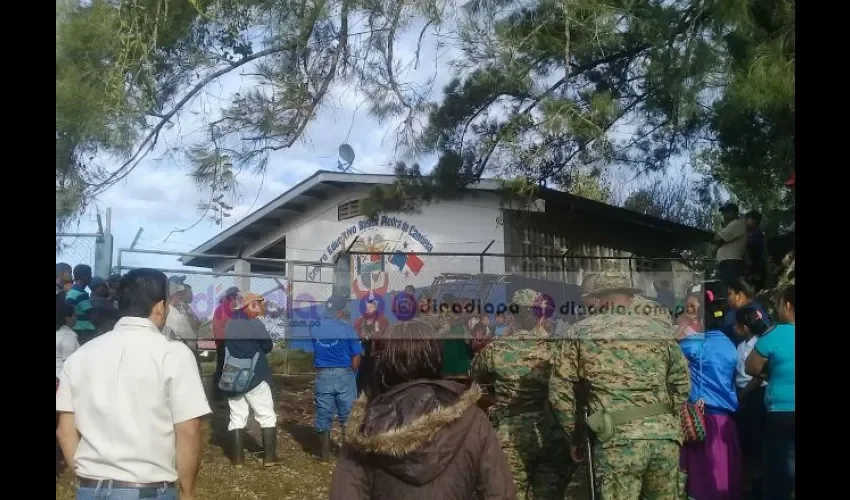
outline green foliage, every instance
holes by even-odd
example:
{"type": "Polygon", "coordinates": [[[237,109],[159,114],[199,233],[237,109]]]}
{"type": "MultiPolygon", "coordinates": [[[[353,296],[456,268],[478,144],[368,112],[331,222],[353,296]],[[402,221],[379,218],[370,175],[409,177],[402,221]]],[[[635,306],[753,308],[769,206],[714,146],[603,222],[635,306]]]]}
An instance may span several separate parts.
{"type": "Polygon", "coordinates": [[[57,231],[71,222],[99,192],[123,177],[123,169],[111,170],[96,161],[98,154],[112,155],[117,158],[130,159],[142,133],[147,127],[146,116],[158,113],[186,80],[184,73],[194,43],[189,29],[197,14],[184,0],[136,0],[125,2],[95,0],[89,3],[74,3],[57,13],[56,44],[56,177],[57,231]]]}
{"type": "MultiPolygon", "coordinates": [[[[502,2],[480,1],[469,7],[462,33],[465,61],[458,63],[472,69],[467,76],[453,80],[445,89],[445,99],[430,112],[420,145],[428,152],[463,158],[465,177],[475,180],[489,172],[503,178],[527,178],[534,184],[570,186],[575,176],[580,187],[588,168],[597,174],[608,165],[623,164],[641,172],[661,170],[697,137],[708,117],[710,102],[704,91],[721,65],[715,33],[717,20],[707,14],[715,2],[603,1],[578,0],[546,1],[506,5],[502,2]],[[627,122],[638,124],[626,139],[622,133],[627,122]]],[[[606,198],[600,190],[593,197],[606,198]]]]}
{"type": "Polygon", "coordinates": [[[418,163],[409,167],[403,162],[398,163],[395,168],[396,182],[389,186],[378,186],[362,201],[361,210],[366,217],[376,217],[382,212],[397,212],[412,213],[418,211],[423,203],[429,203],[440,200],[458,199],[463,196],[465,189],[472,180],[472,173],[464,167],[463,160],[456,155],[443,155],[428,176],[422,175],[418,163]]]}
{"type": "Polygon", "coordinates": [[[78,217],[86,203],[128,175],[157,144],[162,132],[210,85],[229,72],[249,67],[258,87],[233,97],[232,102],[201,117],[205,132],[200,140],[176,148],[188,164],[193,180],[210,193],[211,202],[200,209],[216,218],[223,213],[216,201],[232,202],[234,175],[246,169],[258,174],[264,171],[269,153],[294,145],[318,111],[334,81],[353,82],[373,98],[373,113],[408,114],[408,124],[427,107],[422,93],[401,84],[395,73],[394,42],[409,29],[413,19],[427,19],[430,26],[439,26],[446,5],[437,0],[409,2],[390,0],[95,0],[91,2],[74,1],[57,16],[57,207],[57,229],[78,217]]]}
{"type": "Polygon", "coordinates": [[[571,194],[588,199],[605,203],[611,203],[612,199],[612,192],[611,187],[607,181],[600,176],[584,172],[578,172],[571,177],[567,191],[571,194]]]}
{"type": "Polygon", "coordinates": [[[717,139],[716,146],[705,153],[713,178],[725,185],[751,208],[760,210],[765,216],[764,224],[771,232],[787,228],[793,219],[789,209],[792,201],[783,184],[795,167],[795,2],[791,0],[756,1],[745,2],[746,9],[740,16],[732,31],[724,38],[730,69],[728,84],[722,97],[715,102],[710,129],[717,139]]]}
{"type": "Polygon", "coordinates": [[[367,213],[418,210],[421,204],[459,196],[467,185],[487,176],[505,180],[504,199],[530,199],[538,185],[556,186],[593,199],[611,200],[610,188],[592,186],[612,164],[637,174],[665,170],[674,158],[686,155],[712,185],[701,186],[701,203],[708,207],[716,198],[713,187],[720,183],[750,207],[759,209],[779,228],[788,203],[781,183],[794,167],[794,0],[538,0],[533,2],[414,0],[98,0],[76,3],[57,16],[57,228],[69,223],[97,195],[127,175],[156,144],[159,136],[206,87],[231,71],[250,66],[257,85],[204,117],[203,138],[180,147],[195,182],[211,196],[201,209],[220,221],[233,201],[236,174],[244,170],[263,173],[269,153],[293,146],[319,110],[332,85],[343,82],[369,96],[370,113],[382,120],[399,120],[397,144],[412,155],[436,154],[440,160],[428,175],[417,165],[398,164],[396,185],[380,188],[363,205],[367,213]],[[398,61],[396,41],[406,34],[435,34],[439,30],[455,32],[440,43],[455,43],[462,53],[451,62],[454,75],[439,102],[430,102],[431,87],[401,82],[400,67],[419,64],[419,50],[413,60],[398,61]],[[106,155],[117,160],[108,165],[96,163],[106,155]]]}
{"type": "Polygon", "coordinates": [[[540,1],[518,6],[486,1],[476,2],[465,24],[466,67],[479,68],[449,84],[443,102],[432,110],[422,143],[428,151],[470,158],[463,166],[477,178],[489,171],[507,179],[517,177],[569,188],[571,178],[591,168],[595,173],[609,165],[625,166],[638,174],[665,169],[676,156],[689,155],[704,181],[673,183],[687,198],[671,204],[676,194],[655,186],[632,196],[630,207],[642,212],[705,228],[714,225],[709,208],[716,206],[718,182],[750,208],[762,210],[770,232],[788,224],[787,193],[781,184],[794,167],[794,2],[789,0],[650,1],[540,1]],[[634,130],[622,135],[624,123],[630,123],[634,130]]]}

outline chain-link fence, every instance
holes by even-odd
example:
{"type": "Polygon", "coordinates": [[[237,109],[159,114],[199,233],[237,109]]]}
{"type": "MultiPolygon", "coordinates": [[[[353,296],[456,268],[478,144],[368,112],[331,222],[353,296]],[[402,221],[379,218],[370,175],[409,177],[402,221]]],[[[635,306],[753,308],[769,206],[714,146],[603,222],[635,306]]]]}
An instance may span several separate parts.
{"type": "MultiPolygon", "coordinates": [[[[322,319],[328,316],[325,305],[333,293],[347,300],[352,323],[363,317],[368,310],[367,303],[374,300],[390,324],[411,319],[419,314],[439,313],[441,307],[461,304],[463,317],[482,319],[496,325],[502,320],[497,313],[510,311],[512,297],[517,290],[532,289],[546,296],[554,313],[550,319],[553,331],[570,324],[583,314],[581,285],[588,277],[613,267],[629,275],[629,285],[676,314],[685,309],[688,294],[693,287],[704,282],[702,273],[682,260],[607,256],[532,257],[494,254],[484,255],[429,253],[383,253],[347,252],[338,257],[334,264],[311,262],[202,255],[206,258],[240,260],[264,269],[281,269],[273,273],[251,273],[219,272],[199,268],[160,269],[169,276],[179,276],[191,291],[186,294],[192,313],[201,325],[198,331],[200,349],[214,350],[212,322],[224,294],[232,286],[244,293],[249,290],[266,298],[267,314],[263,319],[277,346],[268,358],[275,373],[286,375],[305,375],[313,372],[312,337],[321,330],[322,319]],[[429,298],[428,312],[423,313],[413,299],[429,298]]],[[[143,250],[120,250],[118,268],[122,273],[142,265],[126,266],[126,254],[165,254],[177,257],[200,257],[196,254],[143,250]]]]}
{"type": "Polygon", "coordinates": [[[95,252],[98,234],[67,234],[63,233],[56,235],[57,241],[56,258],[56,262],[64,262],[70,264],[72,267],[78,264],[85,264],[93,267],[95,263],[95,252]]]}
{"type": "Polygon", "coordinates": [[[111,270],[112,250],[112,236],[107,233],[56,233],[56,263],[63,262],[73,267],[79,264],[90,265],[95,275],[106,277],[111,270]]]}
{"type": "Polygon", "coordinates": [[[347,252],[337,260],[335,273],[336,289],[361,304],[357,309],[364,310],[363,303],[377,297],[379,305],[390,323],[407,320],[421,313],[422,304],[410,306],[414,299],[429,298],[428,313],[439,313],[440,307],[450,307],[452,303],[460,304],[467,316],[488,316],[495,322],[497,312],[508,312],[514,292],[524,289],[532,289],[546,296],[554,312],[551,322],[570,324],[583,314],[582,284],[587,278],[605,270],[617,269],[629,277],[629,285],[638,290],[640,295],[659,303],[676,315],[685,309],[687,296],[695,286],[704,283],[703,272],[683,260],[671,258],[646,258],[635,256],[524,256],[497,254],[389,253],[347,252]]]}
{"type": "Polygon", "coordinates": [[[242,258],[228,256],[136,249],[120,249],[118,255],[117,271],[122,274],[139,267],[158,268],[170,278],[177,277],[186,287],[182,297],[196,320],[199,351],[210,363],[203,368],[206,375],[214,369],[215,347],[213,332],[213,320],[225,313],[220,310],[226,292],[235,286],[242,295],[250,291],[265,297],[266,315],[261,318],[275,344],[275,350],[268,356],[273,373],[281,375],[301,375],[313,373],[312,346],[310,331],[324,304],[332,294],[333,265],[278,259],[242,258]],[[222,272],[194,267],[168,268],[145,264],[144,256],[170,256],[182,260],[193,258],[213,259],[217,262],[242,261],[249,266],[280,270],[273,272],[222,272]]]}
{"type": "Polygon", "coordinates": [[[105,222],[98,213],[94,219],[97,223],[97,232],[91,233],[56,233],[56,263],[64,262],[73,267],[79,264],[84,264],[90,266],[95,276],[105,277],[111,272],[113,253],[113,237],[111,233],[111,209],[105,209],[105,222]]]}

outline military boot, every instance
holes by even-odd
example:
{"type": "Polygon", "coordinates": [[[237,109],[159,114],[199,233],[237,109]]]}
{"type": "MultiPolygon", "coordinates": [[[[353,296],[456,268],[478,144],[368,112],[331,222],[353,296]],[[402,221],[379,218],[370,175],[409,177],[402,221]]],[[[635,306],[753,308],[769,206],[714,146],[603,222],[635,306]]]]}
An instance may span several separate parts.
{"type": "Polygon", "coordinates": [[[318,433],[319,441],[319,454],[320,460],[324,462],[328,462],[330,457],[330,445],[331,441],[329,431],[328,431],[318,433]]]}
{"type": "Polygon", "coordinates": [[[238,468],[243,467],[245,458],[244,449],[244,429],[238,429],[231,431],[231,443],[232,449],[233,465],[238,468]]]}
{"type": "Polygon", "coordinates": [[[276,427],[271,427],[269,428],[262,428],[263,450],[264,453],[263,462],[264,467],[270,467],[280,465],[280,462],[276,454],[276,427]]]}

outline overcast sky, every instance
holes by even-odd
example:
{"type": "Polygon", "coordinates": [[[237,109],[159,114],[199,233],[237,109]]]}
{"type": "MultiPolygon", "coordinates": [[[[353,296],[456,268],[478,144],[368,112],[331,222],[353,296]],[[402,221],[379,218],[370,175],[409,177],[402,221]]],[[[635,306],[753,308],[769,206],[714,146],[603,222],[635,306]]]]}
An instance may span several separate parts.
{"type": "MultiPolygon", "coordinates": [[[[176,251],[189,251],[284,192],[319,169],[336,169],[337,149],[341,143],[349,143],[356,152],[355,169],[368,173],[391,173],[395,158],[394,123],[379,123],[368,114],[363,96],[352,88],[340,85],[334,88],[315,119],[307,128],[303,141],[290,149],[276,152],[271,158],[264,177],[245,172],[239,175],[239,199],[224,227],[216,226],[210,219],[204,219],[188,231],[169,235],[173,230],[193,226],[200,218],[198,205],[208,200],[209,194],[198,191],[187,176],[185,166],[177,159],[163,157],[163,152],[186,143],[186,139],[201,128],[200,116],[209,116],[211,110],[220,109],[232,95],[251,86],[254,82],[250,77],[234,73],[213,84],[183,112],[172,128],[162,135],[158,150],[150,155],[131,174],[100,197],[96,204],[72,232],[95,232],[95,213],[110,208],[112,212],[111,224],[116,258],[118,249],[129,247],[138,229],[145,228],[136,248],[176,251]]],[[[424,82],[435,75],[433,100],[439,100],[441,90],[451,75],[446,63],[452,59],[452,53],[443,47],[439,53],[433,39],[422,48],[419,70],[409,69],[398,77],[400,81],[424,82]]],[[[168,268],[180,267],[175,256],[124,255],[123,265],[168,268]]],[[[68,240],[69,248],[56,258],[73,264],[91,260],[92,244],[86,240],[68,240]]],[[[402,61],[412,60],[419,30],[414,26],[396,46],[397,58],[402,61]]],[[[423,168],[430,168],[433,159],[420,159],[423,168]]]]}

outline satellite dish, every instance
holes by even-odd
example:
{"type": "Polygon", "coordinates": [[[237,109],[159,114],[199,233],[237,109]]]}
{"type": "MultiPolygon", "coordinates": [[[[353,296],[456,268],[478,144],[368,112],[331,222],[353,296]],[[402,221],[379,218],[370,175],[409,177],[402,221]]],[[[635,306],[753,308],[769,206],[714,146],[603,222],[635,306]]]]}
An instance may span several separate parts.
{"type": "Polygon", "coordinates": [[[339,148],[339,156],[342,161],[348,164],[352,163],[355,158],[355,153],[352,147],[348,144],[342,144],[339,148]]]}

